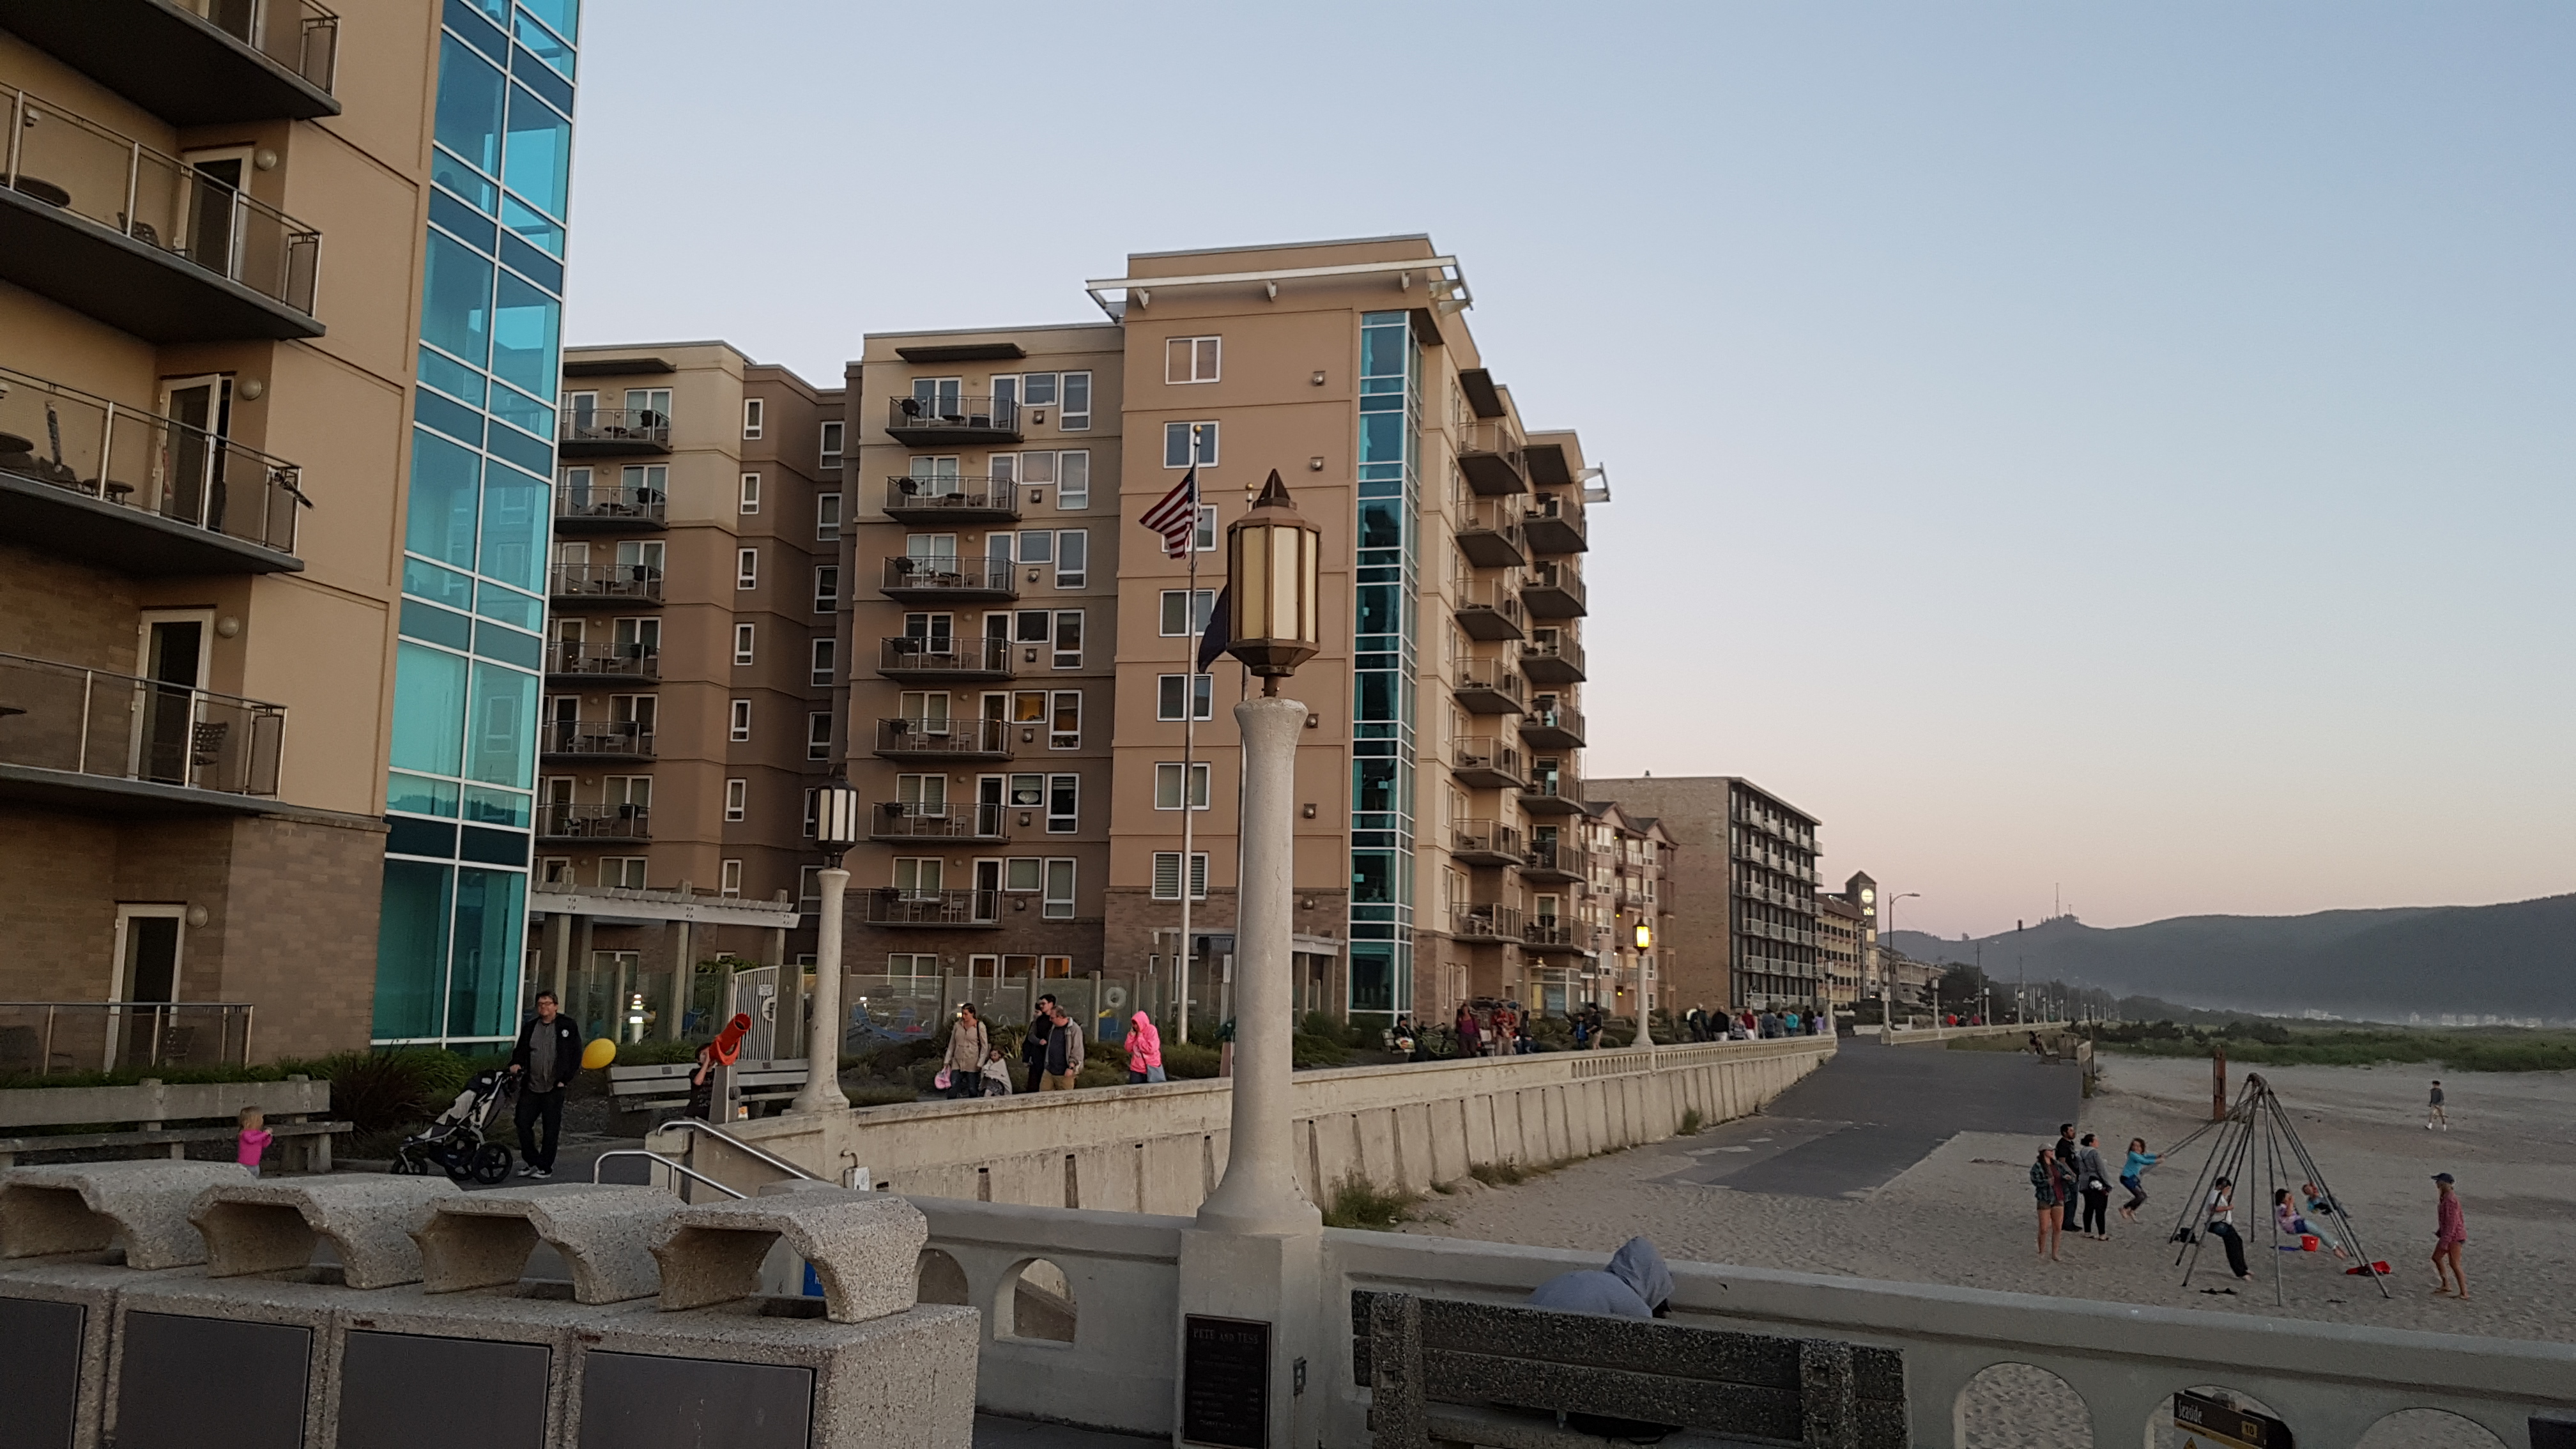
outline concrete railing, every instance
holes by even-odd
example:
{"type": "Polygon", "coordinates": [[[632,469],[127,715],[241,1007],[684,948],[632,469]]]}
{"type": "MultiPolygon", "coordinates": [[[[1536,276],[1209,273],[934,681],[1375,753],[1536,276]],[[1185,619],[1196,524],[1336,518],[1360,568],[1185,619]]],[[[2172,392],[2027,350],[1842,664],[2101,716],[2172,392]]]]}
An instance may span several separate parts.
{"type": "Polygon", "coordinates": [[[2005,1036],[2023,1036],[2036,1031],[2046,1039],[2067,1030],[2066,1023],[2031,1023],[1962,1027],[1892,1028],[1883,1026],[1878,1030],[1881,1044],[1917,1044],[1943,1042],[1954,1039],[2005,1036]]]}
{"type": "MultiPolygon", "coordinates": [[[[1324,1202],[1338,1182],[1356,1175],[1380,1187],[1422,1191],[1488,1164],[1553,1162],[1663,1140],[1694,1110],[1708,1124],[1749,1115],[1829,1058],[1837,1044],[1827,1036],[1303,1071],[1294,1077],[1296,1170],[1310,1199],[1324,1202]]],[[[1194,1214],[1226,1166],[1232,1084],[1206,1080],[983,1100],[895,1105],[816,1117],[794,1115],[730,1125],[735,1135],[831,1181],[863,1167],[876,1185],[911,1194],[974,1201],[1173,1215],[1194,1214]]],[[[755,1185],[779,1175],[716,1143],[665,1131],[647,1144],[736,1187],[755,1185]]]]}
{"type": "Polygon", "coordinates": [[[146,1123],[232,1118],[244,1107],[257,1107],[272,1118],[324,1113],[330,1109],[330,1082],[297,1078],[274,1082],[169,1085],[152,1079],[132,1086],[31,1088],[0,1091],[0,1128],[85,1124],[146,1123]]]}

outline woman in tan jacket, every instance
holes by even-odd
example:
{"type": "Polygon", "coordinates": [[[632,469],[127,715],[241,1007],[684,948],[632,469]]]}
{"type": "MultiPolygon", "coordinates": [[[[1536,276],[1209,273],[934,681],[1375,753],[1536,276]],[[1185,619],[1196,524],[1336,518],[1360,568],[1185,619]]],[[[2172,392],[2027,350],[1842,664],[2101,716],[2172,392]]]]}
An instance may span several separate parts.
{"type": "Polygon", "coordinates": [[[982,1093],[982,1068],[992,1046],[987,1031],[972,1004],[961,1004],[957,1010],[942,1063],[948,1077],[947,1096],[952,1099],[979,1097],[982,1093]]]}

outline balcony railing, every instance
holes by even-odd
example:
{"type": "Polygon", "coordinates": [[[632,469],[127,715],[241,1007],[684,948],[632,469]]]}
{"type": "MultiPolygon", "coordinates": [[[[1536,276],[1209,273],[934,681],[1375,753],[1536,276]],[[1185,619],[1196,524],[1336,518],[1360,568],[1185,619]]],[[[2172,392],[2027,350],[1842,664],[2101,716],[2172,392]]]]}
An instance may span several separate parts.
{"type": "Polygon", "coordinates": [[[308,0],[270,0],[264,4],[244,4],[234,0],[162,0],[193,15],[242,42],[327,95],[334,90],[339,24],[338,15],[308,0]]]}
{"type": "Polygon", "coordinates": [[[885,558],[882,590],[890,595],[922,595],[1017,597],[1013,563],[974,558],[896,556],[885,558]]]}
{"type": "Polygon", "coordinates": [[[1524,683],[1517,673],[1492,661],[1466,661],[1460,665],[1455,690],[1460,703],[1472,712],[1481,714],[1518,713],[1523,709],[1524,683]]]}
{"type": "Polygon", "coordinates": [[[201,428],[8,368],[0,368],[0,471],[186,526],[291,555],[295,549],[299,508],[312,506],[300,488],[301,468],[201,428]]]}
{"type": "Polygon", "coordinates": [[[558,441],[562,451],[568,455],[632,452],[640,453],[668,452],[671,438],[671,419],[667,413],[653,409],[575,407],[559,413],[558,441]]]}
{"type": "Polygon", "coordinates": [[[286,711],[279,705],[25,656],[0,653],[0,763],[93,776],[249,796],[276,794],[286,711]]]}
{"type": "Polygon", "coordinates": [[[1520,793],[1520,803],[1525,811],[1542,814],[1568,814],[1579,810],[1583,795],[1581,777],[1555,769],[1542,769],[1520,793]]]}
{"type": "Polygon", "coordinates": [[[21,90],[8,90],[9,138],[0,186],[155,249],[310,317],[313,309],[321,239],[319,231],[172,156],[21,90]]]}
{"type": "Polygon", "coordinates": [[[1522,912],[1515,908],[1501,905],[1472,904],[1451,906],[1451,934],[1461,939],[1507,941],[1521,941],[1524,932],[1522,912]]]}
{"type": "Polygon", "coordinates": [[[985,396],[951,395],[931,398],[904,396],[889,399],[887,432],[897,440],[909,444],[936,445],[948,442],[1017,441],[1020,435],[1018,404],[1014,399],[985,396]]]}
{"type": "Polygon", "coordinates": [[[1464,782],[1483,787],[1517,787],[1525,780],[1527,764],[1523,752],[1508,741],[1489,737],[1463,737],[1452,740],[1451,773],[1464,782]]]}
{"type": "Polygon", "coordinates": [[[559,520],[628,522],[655,525],[666,523],[667,497],[663,491],[647,487],[616,484],[595,484],[559,483],[555,496],[555,515],[559,520]]]}
{"type": "Polygon", "coordinates": [[[1538,840],[1531,845],[1524,869],[1525,873],[1542,873],[1581,877],[1589,870],[1590,853],[1581,846],[1553,840],[1538,840]]]}
{"type": "Polygon", "coordinates": [[[151,1002],[115,1003],[85,1002],[0,1002],[0,1076],[82,1072],[147,1067],[235,1067],[247,1063],[255,1006],[249,1003],[151,1002]]]}
{"type": "Polygon", "coordinates": [[[549,571],[549,594],[559,600],[589,600],[659,602],[662,598],[663,574],[659,568],[640,564],[554,564],[549,571]]]}
{"type": "Polygon", "coordinates": [[[933,637],[903,636],[881,638],[879,673],[895,677],[919,677],[945,676],[1007,679],[1013,672],[1010,640],[988,636],[954,635],[933,637]]]}
{"type": "Polygon", "coordinates": [[[1526,858],[1522,832],[1516,828],[1493,820],[1459,819],[1450,823],[1448,845],[1453,856],[1479,863],[1518,864],[1526,858]]]}
{"type": "Polygon", "coordinates": [[[1523,671],[1532,681],[1552,684],[1581,682],[1587,677],[1584,651],[1578,642],[1558,633],[1551,637],[1540,638],[1523,644],[1521,654],[1523,671]]]}
{"type": "Polygon", "coordinates": [[[926,477],[896,476],[887,478],[884,513],[907,523],[1015,521],[1020,515],[1014,481],[984,477],[938,476],[926,477]]]}
{"type": "Polygon", "coordinates": [[[583,805],[551,803],[538,808],[538,836],[553,840],[594,840],[649,841],[650,808],[631,804],[583,805]]]}
{"type": "Polygon", "coordinates": [[[923,805],[916,802],[879,802],[872,827],[874,838],[897,840],[943,839],[950,840],[1004,840],[1004,806],[996,804],[973,804],[923,805]]]}
{"type": "Polygon", "coordinates": [[[1522,938],[1525,947],[1536,950],[1586,950],[1587,929],[1569,923],[1561,917],[1537,916],[1526,923],[1522,938]]]}
{"type": "Polygon", "coordinates": [[[1587,527],[1580,504],[1571,500],[1571,493],[1550,492],[1538,495],[1524,512],[1523,532],[1532,550],[1541,554],[1582,552],[1588,549],[1587,527]]]}
{"type": "Polygon", "coordinates": [[[651,682],[660,679],[658,649],[641,644],[588,645],[559,642],[549,648],[546,670],[550,674],[628,681],[651,682]]]}
{"type": "Polygon", "coordinates": [[[1568,563],[1543,562],[1532,569],[1523,587],[1522,594],[1524,605],[1535,618],[1555,618],[1583,616],[1587,611],[1587,594],[1581,574],[1568,563]]]}
{"type": "Polygon", "coordinates": [[[1480,499],[1463,504],[1457,511],[1456,538],[1460,551],[1478,567],[1521,567],[1529,562],[1521,521],[1522,510],[1504,501],[1480,499]]]}
{"type": "Polygon", "coordinates": [[[1462,426],[1457,441],[1459,467],[1476,493],[1490,496],[1526,493],[1529,485],[1521,437],[1504,418],[1470,421],[1462,426]]]}
{"type": "Polygon", "coordinates": [[[655,753],[655,728],[633,721],[590,720],[548,721],[542,752],[555,755],[650,759],[655,753]]]}
{"type": "Polygon", "coordinates": [[[881,888],[864,893],[864,919],[867,924],[886,926],[957,926],[998,925],[1000,918],[1000,891],[988,890],[905,890],[898,888],[881,888]]]}
{"type": "Polygon", "coordinates": [[[1586,740],[1584,719],[1580,712],[1557,702],[1547,702],[1529,711],[1520,722],[1521,736],[1524,741],[1539,748],[1556,749],[1581,748],[1586,740]]]}
{"type": "Polygon", "coordinates": [[[1011,752],[1009,724],[1004,720],[971,718],[924,719],[898,717],[879,719],[874,753],[883,757],[1008,757],[1011,752]]]}

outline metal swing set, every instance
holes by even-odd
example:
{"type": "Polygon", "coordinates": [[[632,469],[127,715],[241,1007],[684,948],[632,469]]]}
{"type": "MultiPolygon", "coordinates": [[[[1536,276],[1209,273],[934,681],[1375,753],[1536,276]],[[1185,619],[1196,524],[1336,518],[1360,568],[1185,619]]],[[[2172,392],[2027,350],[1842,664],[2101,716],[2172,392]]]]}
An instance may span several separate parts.
{"type": "Polygon", "coordinates": [[[2188,1287],[2207,1233],[2205,1223],[2215,1179],[2224,1175],[2233,1188],[2241,1188],[2250,1172],[2266,1185],[2260,1207],[2270,1219],[2276,1306],[2285,1303],[2282,1270],[2283,1236],[2279,1215],[2271,1210],[2274,1191],[2313,1184],[2344,1245],[2353,1254],[2361,1276],[2373,1281],[2385,1299],[2392,1296],[2356,1225],[2298,1135],[2288,1112],[2262,1075],[2249,1072],[2235,1102],[2225,1116],[2198,1129],[2166,1151],[2167,1157],[2181,1152],[2205,1134],[2215,1133],[2212,1148],[2183,1206],[2171,1240],[2179,1246],[2175,1263],[2184,1268],[2183,1285],[2188,1287]],[[2284,1167],[2297,1167],[2299,1176],[2285,1181],[2284,1167]]]}

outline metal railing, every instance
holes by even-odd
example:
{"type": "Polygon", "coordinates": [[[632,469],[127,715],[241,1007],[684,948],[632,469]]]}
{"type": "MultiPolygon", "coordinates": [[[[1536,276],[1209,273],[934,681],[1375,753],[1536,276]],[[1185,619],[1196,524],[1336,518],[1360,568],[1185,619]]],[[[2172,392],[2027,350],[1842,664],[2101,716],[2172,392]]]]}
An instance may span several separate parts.
{"type": "Polygon", "coordinates": [[[1461,664],[1455,690],[1460,693],[1498,693],[1518,704],[1525,697],[1523,681],[1517,673],[1492,661],[1470,661],[1461,664]]]}
{"type": "Polygon", "coordinates": [[[969,804],[925,805],[915,802],[879,802],[871,830],[877,838],[902,839],[999,839],[1004,837],[1004,806],[996,804],[969,804]]]}
{"type": "Polygon", "coordinates": [[[1519,940],[1523,938],[1522,913],[1518,909],[1500,905],[1473,904],[1451,906],[1451,935],[1464,939],[1519,940]]]}
{"type": "Polygon", "coordinates": [[[1456,531],[1463,544],[1473,547],[1476,541],[1470,535],[1489,535],[1499,539],[1516,553],[1523,548],[1522,525],[1523,511],[1502,500],[1476,499],[1457,505],[1456,531]]]}
{"type": "Polygon", "coordinates": [[[625,756],[651,757],[655,752],[655,730],[650,726],[631,721],[581,720],[554,720],[546,723],[543,752],[556,755],[625,756]]]}
{"type": "Polygon", "coordinates": [[[1582,645],[1561,635],[1555,638],[1536,640],[1524,643],[1521,652],[1524,660],[1559,661],[1578,676],[1585,675],[1585,656],[1582,645]]]}
{"type": "Polygon", "coordinates": [[[1527,489],[1527,474],[1522,437],[1505,419],[1481,419],[1460,424],[1456,439],[1458,462],[1475,490],[1482,493],[1517,492],[1527,489]]]}
{"type": "Polygon", "coordinates": [[[967,432],[1019,430],[1018,405],[1015,399],[976,395],[954,395],[931,398],[900,396],[889,399],[888,430],[922,432],[944,430],[967,432]]]}
{"type": "Polygon", "coordinates": [[[1524,797],[1559,799],[1571,802],[1579,802],[1584,798],[1580,777],[1565,772],[1547,771],[1533,776],[1528,786],[1521,792],[1524,797]]]}
{"type": "Polygon", "coordinates": [[[1013,563],[977,558],[894,556],[885,557],[883,587],[887,591],[903,590],[1016,593],[1013,563]]]}
{"type": "Polygon", "coordinates": [[[1462,626],[1474,631],[1475,625],[1471,616],[1489,615],[1498,617],[1516,631],[1524,625],[1525,613],[1514,584],[1506,582],[1463,583],[1455,588],[1453,610],[1462,626]]]}
{"type": "Polygon", "coordinates": [[[6,90],[10,116],[3,186],[149,246],[308,315],[313,312],[321,233],[176,158],[20,89],[6,90]]]}
{"type": "Polygon", "coordinates": [[[1550,871],[1569,875],[1582,876],[1588,871],[1590,863],[1589,852],[1581,846],[1543,840],[1534,842],[1530,847],[1524,869],[1528,871],[1550,871]]]}
{"type": "Polygon", "coordinates": [[[910,891],[894,888],[881,888],[864,893],[864,919],[868,924],[937,926],[998,923],[1000,916],[1000,891],[990,890],[944,890],[910,891]]]}
{"type": "Polygon", "coordinates": [[[887,513],[988,512],[1008,512],[1016,518],[1018,511],[1014,480],[979,476],[940,476],[925,477],[893,476],[887,479],[884,508],[887,513]]]}
{"type": "Polygon", "coordinates": [[[651,682],[659,679],[659,649],[641,644],[590,645],[559,642],[550,647],[546,668],[548,673],[651,682]]]}
{"type": "Polygon", "coordinates": [[[1449,848],[1453,854],[1500,855],[1516,860],[1525,859],[1526,854],[1521,830],[1492,820],[1462,819],[1451,821],[1449,829],[1449,848]]]}
{"type": "Polygon", "coordinates": [[[875,751],[882,755],[913,755],[1008,754],[1010,750],[1009,722],[996,719],[964,718],[926,719],[899,717],[878,720],[875,751]]]}
{"type": "Polygon", "coordinates": [[[195,688],[11,654],[0,654],[0,763],[244,795],[267,796],[276,794],[286,710],[281,706],[195,688]]]}
{"type": "Polygon", "coordinates": [[[1579,540],[1587,534],[1587,523],[1580,503],[1568,503],[1566,494],[1550,492],[1536,496],[1523,512],[1524,526],[1533,536],[1534,543],[1541,532],[1552,532],[1559,528],[1570,530],[1579,540]]]}
{"type": "Polygon", "coordinates": [[[1504,774],[1518,781],[1526,777],[1526,759],[1521,750],[1508,742],[1489,737],[1461,737],[1452,740],[1452,773],[1482,771],[1504,774]]]}
{"type": "Polygon", "coordinates": [[[184,525],[291,554],[295,547],[299,508],[313,506],[300,487],[301,468],[213,432],[26,373],[0,366],[0,472],[25,478],[184,525]]]}
{"type": "Polygon", "coordinates": [[[254,1006],[247,1003],[0,1002],[0,1077],[157,1066],[240,1066],[248,1061],[254,1006]]]}
{"type": "Polygon", "coordinates": [[[1006,639],[984,636],[950,636],[934,637],[898,636],[881,638],[880,673],[898,674],[908,672],[962,672],[1008,674],[1012,672],[1011,643],[1006,639]]]}
{"type": "Polygon", "coordinates": [[[672,424],[668,413],[654,409],[605,408],[567,409],[559,415],[558,442],[565,444],[600,443],[630,443],[668,449],[672,424]]]}
{"type": "Polygon", "coordinates": [[[325,93],[334,91],[339,16],[307,0],[271,0],[265,4],[228,3],[224,0],[165,0],[245,44],[325,93]]]}
{"type": "MultiPolygon", "coordinates": [[[[620,519],[659,523],[666,519],[667,495],[661,490],[639,486],[631,487],[620,484],[589,484],[559,483],[555,496],[555,517],[566,519],[620,519]]],[[[576,425],[568,419],[564,426],[569,433],[576,425]]]]}
{"type": "Polygon", "coordinates": [[[662,599],[663,571],[655,566],[636,564],[558,564],[549,567],[549,592],[553,597],[658,602],[662,599]]]}
{"type": "Polygon", "coordinates": [[[651,839],[649,807],[631,804],[586,805],[550,803],[539,806],[537,833],[541,838],[645,841],[651,839]]]}
{"type": "Polygon", "coordinates": [[[1579,606],[1587,603],[1586,589],[1580,572],[1567,563],[1546,562],[1533,566],[1523,586],[1525,594],[1549,590],[1563,592],[1579,606]]]}
{"type": "Polygon", "coordinates": [[[1536,948],[1585,949],[1578,938],[1583,929],[1569,924],[1561,917],[1540,916],[1532,919],[1525,927],[1522,938],[1525,945],[1536,948]]]}
{"type": "Polygon", "coordinates": [[[1578,740],[1585,739],[1584,718],[1580,712],[1561,704],[1551,704],[1533,709],[1524,716],[1521,725],[1522,731],[1554,731],[1569,735],[1578,740]]]}

